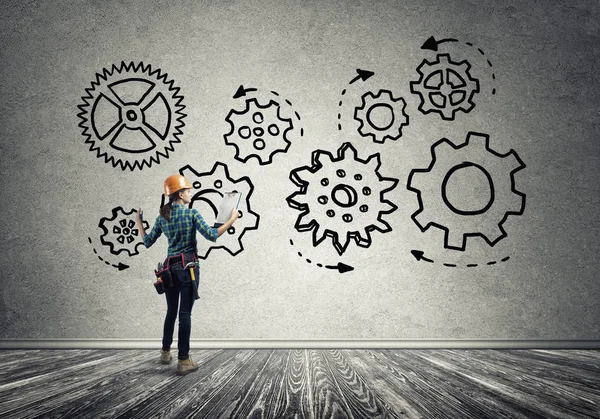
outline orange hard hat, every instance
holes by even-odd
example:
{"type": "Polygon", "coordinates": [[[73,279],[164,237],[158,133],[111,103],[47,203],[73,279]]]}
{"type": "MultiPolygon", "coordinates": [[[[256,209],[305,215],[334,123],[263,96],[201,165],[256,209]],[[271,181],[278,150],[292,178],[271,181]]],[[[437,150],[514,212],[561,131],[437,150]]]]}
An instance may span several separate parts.
{"type": "Polygon", "coordinates": [[[184,176],[180,175],[171,175],[165,180],[164,185],[164,195],[168,197],[170,195],[182,189],[192,188],[189,182],[184,176]]]}

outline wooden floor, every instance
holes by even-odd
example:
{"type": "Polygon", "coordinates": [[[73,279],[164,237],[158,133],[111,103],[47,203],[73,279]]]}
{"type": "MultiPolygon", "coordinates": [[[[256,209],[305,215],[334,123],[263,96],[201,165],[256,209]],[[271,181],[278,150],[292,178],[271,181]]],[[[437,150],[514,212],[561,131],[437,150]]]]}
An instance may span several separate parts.
{"type": "Polygon", "coordinates": [[[192,350],[192,358],[201,365],[197,372],[181,377],[175,374],[176,360],[170,365],[159,364],[159,351],[140,350],[0,350],[0,418],[79,418],[147,417],[252,418],[374,418],[600,418],[600,350],[265,350],[192,350]]]}

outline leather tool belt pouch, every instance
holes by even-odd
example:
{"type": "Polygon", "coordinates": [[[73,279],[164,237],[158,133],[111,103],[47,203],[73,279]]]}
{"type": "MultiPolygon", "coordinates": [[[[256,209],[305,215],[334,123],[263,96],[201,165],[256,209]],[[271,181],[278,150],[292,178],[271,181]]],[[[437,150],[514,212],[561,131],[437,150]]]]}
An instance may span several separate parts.
{"type": "MultiPolygon", "coordinates": [[[[189,266],[187,270],[191,270],[190,271],[194,293],[194,299],[199,299],[198,291],[199,273],[199,267],[197,264],[198,258],[195,252],[189,252],[187,253],[183,253],[174,257],[169,258],[168,263],[169,261],[170,266],[181,263],[181,266],[184,267],[189,266]],[[190,263],[194,264],[191,267],[190,264],[190,263]]],[[[172,272],[173,277],[176,273],[172,272]]]]}
{"type": "Polygon", "coordinates": [[[157,280],[154,284],[156,290],[158,294],[162,294],[165,292],[164,285],[162,281],[163,280],[157,280]]]}
{"type": "Polygon", "coordinates": [[[154,271],[157,280],[154,285],[159,295],[165,292],[165,288],[169,288],[173,286],[173,280],[171,270],[169,266],[167,268],[159,270],[154,271]]]}
{"type": "MultiPolygon", "coordinates": [[[[174,278],[176,274],[173,270],[174,266],[180,265],[184,267],[188,262],[197,262],[197,257],[195,253],[183,253],[178,255],[169,257],[165,260],[164,265],[160,264],[158,269],[153,271],[158,280],[154,284],[158,294],[164,293],[166,289],[174,286],[174,278]]],[[[193,281],[195,292],[195,298],[198,299],[197,290],[197,285],[196,281],[193,281]]],[[[195,266],[194,270],[199,273],[199,269],[195,266]]]]}

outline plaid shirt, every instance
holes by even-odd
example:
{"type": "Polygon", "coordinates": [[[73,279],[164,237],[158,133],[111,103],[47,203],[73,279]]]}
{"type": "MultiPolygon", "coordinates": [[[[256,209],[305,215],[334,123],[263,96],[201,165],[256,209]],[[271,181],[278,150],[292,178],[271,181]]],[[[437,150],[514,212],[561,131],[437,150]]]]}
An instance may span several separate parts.
{"type": "Polygon", "coordinates": [[[187,252],[197,252],[196,231],[200,232],[204,238],[213,242],[217,241],[218,235],[218,229],[209,226],[196,209],[191,209],[187,206],[176,204],[172,204],[172,211],[168,223],[162,216],[158,216],[150,233],[144,236],[143,242],[147,249],[153,244],[163,232],[168,240],[168,256],[172,256],[187,252]]]}

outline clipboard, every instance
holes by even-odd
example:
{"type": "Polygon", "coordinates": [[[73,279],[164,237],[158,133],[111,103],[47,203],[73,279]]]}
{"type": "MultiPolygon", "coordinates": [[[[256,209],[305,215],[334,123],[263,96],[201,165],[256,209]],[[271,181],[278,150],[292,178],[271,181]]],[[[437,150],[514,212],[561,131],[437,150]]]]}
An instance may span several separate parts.
{"type": "Polygon", "coordinates": [[[220,203],[219,203],[217,216],[213,227],[217,228],[224,224],[229,220],[234,209],[238,208],[241,199],[242,193],[240,192],[234,191],[232,192],[225,192],[222,199],[220,203]]]}

